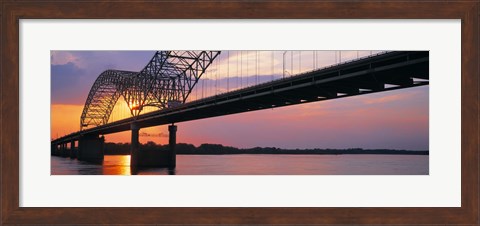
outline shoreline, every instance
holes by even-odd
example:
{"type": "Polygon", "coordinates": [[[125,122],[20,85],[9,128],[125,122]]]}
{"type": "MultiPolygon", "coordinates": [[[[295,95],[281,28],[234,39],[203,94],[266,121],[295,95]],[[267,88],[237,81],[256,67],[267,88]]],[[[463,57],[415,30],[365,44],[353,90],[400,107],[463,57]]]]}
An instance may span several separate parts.
{"type": "MultiPolygon", "coordinates": [[[[228,146],[224,146],[220,144],[202,144],[199,146],[195,146],[191,144],[181,143],[177,143],[175,149],[176,155],[221,155],[244,154],[283,154],[322,155],[358,154],[369,154],[402,155],[429,155],[429,150],[382,149],[345,148],[345,149],[314,148],[308,149],[285,149],[272,147],[239,148],[228,146]]],[[[126,155],[130,154],[130,143],[105,143],[104,152],[105,155],[126,155]]],[[[168,152],[170,146],[156,144],[152,142],[148,142],[145,144],[140,144],[139,151],[143,150],[151,152],[168,152]]]]}
{"type": "MultiPolygon", "coordinates": [[[[395,153],[393,152],[365,152],[361,153],[355,152],[333,153],[310,153],[302,152],[298,153],[298,152],[294,153],[290,152],[280,153],[263,153],[259,152],[251,153],[253,152],[229,153],[210,153],[212,152],[204,153],[175,153],[178,155],[236,155],[251,154],[256,155],[254,154],[269,155],[429,155],[429,151],[399,151],[395,153]]],[[[131,153],[106,153],[103,155],[128,155],[131,153]]]]}

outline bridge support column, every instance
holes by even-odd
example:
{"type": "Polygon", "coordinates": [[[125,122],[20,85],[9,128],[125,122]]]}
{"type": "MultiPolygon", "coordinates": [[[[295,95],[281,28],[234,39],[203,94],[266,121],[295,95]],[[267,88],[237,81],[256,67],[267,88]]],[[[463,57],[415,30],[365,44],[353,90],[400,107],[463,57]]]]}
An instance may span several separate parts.
{"type": "Polygon", "coordinates": [[[131,147],[130,149],[131,153],[130,166],[134,173],[137,169],[137,167],[165,167],[174,168],[176,165],[176,153],[175,149],[176,141],[176,134],[177,126],[173,125],[169,125],[169,148],[167,152],[162,151],[158,150],[140,150],[139,137],[139,126],[135,123],[131,123],[131,147]]]}
{"type": "Polygon", "coordinates": [[[66,157],[67,156],[67,152],[66,143],[62,143],[62,150],[61,155],[62,157],[66,157]]]}
{"type": "Polygon", "coordinates": [[[139,155],[139,126],[135,123],[133,123],[130,125],[131,129],[131,146],[130,151],[131,155],[130,164],[131,167],[135,167],[139,165],[139,159],[138,161],[139,155]]]}
{"type": "Polygon", "coordinates": [[[56,144],[55,147],[55,155],[57,156],[61,156],[61,145],[60,144],[56,144]]]}
{"type": "Polygon", "coordinates": [[[56,156],[60,156],[60,151],[59,144],[52,144],[52,155],[56,156]]]}
{"type": "Polygon", "coordinates": [[[93,162],[102,162],[104,158],[104,140],[105,140],[103,136],[99,137],[97,136],[99,135],[94,135],[92,136],[84,136],[80,138],[78,142],[79,144],[77,156],[78,159],[81,160],[93,162]]]}
{"type": "Polygon", "coordinates": [[[169,132],[169,167],[174,168],[176,167],[176,148],[175,150],[176,144],[176,136],[177,126],[172,124],[171,126],[170,124],[168,128],[169,132]]]}
{"type": "Polygon", "coordinates": [[[73,139],[70,144],[71,144],[70,147],[70,158],[74,158],[76,157],[75,142],[73,139]]]}

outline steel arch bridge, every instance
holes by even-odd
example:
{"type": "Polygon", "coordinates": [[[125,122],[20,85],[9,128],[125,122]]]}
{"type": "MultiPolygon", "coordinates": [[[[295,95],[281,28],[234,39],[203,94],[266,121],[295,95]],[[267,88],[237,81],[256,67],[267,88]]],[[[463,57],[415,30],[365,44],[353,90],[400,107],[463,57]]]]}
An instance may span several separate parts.
{"type": "Polygon", "coordinates": [[[90,126],[97,126],[107,124],[111,114],[119,98],[123,97],[127,104],[132,116],[138,116],[144,107],[156,107],[160,109],[172,107],[185,103],[193,88],[209,66],[220,53],[220,51],[157,51],[148,64],[139,72],[115,70],[107,70],[100,74],[94,83],[87,97],[80,121],[80,130],[90,126]]]}

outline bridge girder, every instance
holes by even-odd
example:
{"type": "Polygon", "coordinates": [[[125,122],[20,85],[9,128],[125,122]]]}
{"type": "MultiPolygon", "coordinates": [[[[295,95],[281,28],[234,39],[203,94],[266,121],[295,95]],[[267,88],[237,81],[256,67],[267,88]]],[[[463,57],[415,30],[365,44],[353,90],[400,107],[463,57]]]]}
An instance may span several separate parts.
{"type": "Polygon", "coordinates": [[[139,72],[115,70],[107,70],[100,74],[94,83],[87,97],[80,121],[80,129],[90,126],[96,126],[103,125],[107,123],[118,99],[122,96],[126,102],[132,116],[138,116],[142,111],[143,107],[149,106],[161,109],[176,106],[185,102],[192,90],[206,70],[220,53],[220,51],[157,51],[147,65],[139,72]]]}

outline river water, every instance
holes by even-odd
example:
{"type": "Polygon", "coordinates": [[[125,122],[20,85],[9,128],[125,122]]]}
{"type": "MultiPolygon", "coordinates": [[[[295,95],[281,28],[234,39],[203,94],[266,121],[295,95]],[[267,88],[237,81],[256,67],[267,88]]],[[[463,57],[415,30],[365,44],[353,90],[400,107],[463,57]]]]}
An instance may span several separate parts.
{"type": "Polygon", "coordinates": [[[74,159],[51,156],[51,175],[129,175],[133,174],[146,175],[429,175],[429,155],[423,155],[310,155],[275,155],[253,154],[238,154],[236,155],[177,155],[177,165],[176,169],[158,168],[145,168],[132,171],[130,167],[130,155],[106,155],[103,162],[98,164],[88,163],[74,159]]]}

